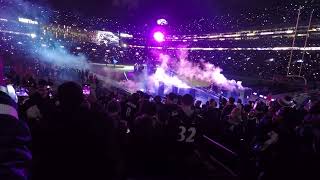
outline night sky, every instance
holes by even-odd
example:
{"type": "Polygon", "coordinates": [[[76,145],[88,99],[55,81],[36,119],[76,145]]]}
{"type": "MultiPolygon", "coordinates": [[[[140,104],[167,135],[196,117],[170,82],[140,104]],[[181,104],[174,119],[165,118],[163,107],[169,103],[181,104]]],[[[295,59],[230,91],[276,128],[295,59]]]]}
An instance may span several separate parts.
{"type": "Polygon", "coordinates": [[[256,10],[278,6],[283,6],[293,4],[302,3],[309,0],[29,0],[45,5],[58,10],[65,10],[87,16],[106,17],[113,17],[121,19],[133,20],[133,19],[145,21],[159,17],[167,17],[168,19],[183,20],[193,17],[209,17],[217,15],[223,15],[228,14],[233,15],[250,10],[256,10]]]}

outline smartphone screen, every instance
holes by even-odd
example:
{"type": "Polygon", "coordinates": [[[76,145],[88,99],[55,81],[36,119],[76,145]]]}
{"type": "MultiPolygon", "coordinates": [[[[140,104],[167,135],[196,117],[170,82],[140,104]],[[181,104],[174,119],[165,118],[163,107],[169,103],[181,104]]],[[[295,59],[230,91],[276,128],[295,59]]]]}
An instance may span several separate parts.
{"type": "Polygon", "coordinates": [[[83,94],[86,95],[90,95],[91,94],[91,90],[90,85],[84,85],[83,88],[83,94]]]}

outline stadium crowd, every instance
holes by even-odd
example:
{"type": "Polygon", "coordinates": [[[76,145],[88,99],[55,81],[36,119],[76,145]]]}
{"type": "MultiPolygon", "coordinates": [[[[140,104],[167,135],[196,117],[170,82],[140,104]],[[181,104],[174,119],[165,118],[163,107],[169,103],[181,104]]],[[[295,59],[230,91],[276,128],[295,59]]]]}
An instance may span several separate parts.
{"type": "MultiPolygon", "coordinates": [[[[21,23],[9,18],[17,15],[0,12],[0,57],[5,57],[5,66],[0,58],[0,180],[99,179],[255,179],[264,180],[285,178],[290,179],[319,179],[317,168],[320,158],[320,94],[314,94],[302,104],[295,104],[292,97],[284,96],[274,100],[256,100],[244,104],[241,99],[230,97],[220,97],[219,101],[209,98],[207,102],[201,102],[189,94],[181,95],[170,93],[163,97],[151,95],[141,91],[131,94],[119,89],[105,85],[99,78],[85,68],[81,69],[75,67],[76,63],[64,61],[77,59],[85,53],[88,61],[96,63],[125,64],[153,64],[158,58],[147,45],[145,37],[153,26],[147,24],[139,25],[128,24],[124,25],[115,20],[99,18],[85,18],[66,12],[52,11],[33,5],[30,9],[38,9],[33,18],[48,17],[49,23],[35,21],[31,24],[21,23]],[[99,44],[87,41],[89,36],[82,37],[98,29],[115,32],[133,34],[135,38],[128,40],[120,39],[118,45],[99,44]],[[53,52],[54,61],[38,55],[42,51],[53,52]],[[63,32],[63,38],[52,32],[46,32],[50,28],[63,32]],[[231,156],[232,160],[219,155],[220,151],[231,156]],[[67,38],[68,33],[73,35],[67,38]]],[[[286,75],[289,51],[196,51],[190,50],[188,60],[194,62],[205,61],[221,67],[227,75],[251,77],[255,79],[273,79],[277,76],[286,75]]],[[[290,27],[295,23],[298,6],[287,6],[283,8],[277,8],[254,12],[243,12],[240,17],[233,18],[229,15],[218,17],[197,19],[178,26],[171,22],[167,27],[172,34],[181,35],[245,30],[258,27],[262,29],[277,28],[279,24],[290,27]]],[[[207,40],[191,42],[188,47],[264,47],[291,46],[292,41],[288,37],[268,37],[245,41],[224,40],[220,42],[207,40]]],[[[310,81],[320,81],[319,66],[320,52],[300,52],[293,52],[292,73],[297,74],[302,63],[302,75],[310,81]],[[305,53],[303,61],[301,53],[305,53]]],[[[308,21],[311,8],[306,6],[301,16],[303,27],[308,21]]],[[[307,46],[319,46],[318,36],[310,36],[307,46]]],[[[173,58],[178,59],[176,52],[166,48],[162,50],[173,58]]],[[[3,8],[11,7],[14,2],[1,0],[3,8]]],[[[305,38],[297,38],[297,46],[303,46],[305,38]]],[[[319,20],[319,12],[317,8],[313,17],[319,20]]],[[[21,3],[11,11],[15,12],[24,5],[21,3]]],[[[178,46],[175,41],[166,45],[178,46]]]]}
{"type": "MultiPolygon", "coordinates": [[[[40,76],[36,78],[32,77],[19,81],[14,73],[6,77],[6,82],[2,81],[0,95],[1,136],[0,167],[0,173],[1,179],[25,179],[29,177],[33,179],[75,179],[79,178],[94,179],[158,178],[167,179],[209,179],[216,176],[214,171],[209,162],[210,152],[204,144],[203,135],[207,136],[229,148],[239,156],[239,167],[236,171],[241,178],[250,179],[278,179],[282,177],[301,177],[309,179],[317,177],[316,165],[319,161],[320,140],[319,142],[319,94],[314,95],[307,103],[301,106],[295,106],[290,97],[284,97],[268,103],[258,101],[243,105],[240,99],[236,101],[232,96],[228,99],[221,97],[219,102],[212,100],[205,102],[197,101],[189,94],[182,96],[171,93],[164,97],[153,97],[140,91],[132,94],[128,94],[116,89],[104,88],[102,82],[88,72],[80,72],[76,82],[66,82],[59,85],[59,79],[46,81],[40,76]],[[9,82],[17,88],[18,104],[10,88],[5,86],[9,82]],[[25,87],[23,93],[19,87],[25,87]],[[82,87],[78,84],[88,84],[82,87]]],[[[67,69],[66,75],[75,73],[67,69]]]]}
{"type": "MultiPolygon", "coordinates": [[[[39,51],[49,49],[70,51],[72,55],[84,54],[90,61],[102,63],[106,62],[111,63],[115,60],[120,64],[127,64],[144,63],[149,60],[158,59],[151,56],[148,47],[142,48],[134,48],[129,45],[147,45],[150,32],[154,28],[155,22],[145,24],[120,22],[114,19],[96,18],[90,18],[63,11],[51,11],[41,6],[27,3],[30,9],[38,9],[31,15],[23,11],[19,16],[7,12],[16,12],[23,3],[16,6],[13,1],[0,1],[1,5],[7,11],[1,12],[0,23],[1,30],[0,47],[0,53],[15,56],[19,54],[36,56],[39,51]],[[122,33],[133,35],[132,39],[120,38],[118,45],[105,44],[100,45],[92,41],[97,30],[112,32],[118,36],[122,33]],[[17,21],[18,17],[24,17],[25,13],[27,17],[36,20],[37,24],[28,24],[17,21]]],[[[267,30],[282,28],[295,27],[298,5],[292,4],[291,5],[275,7],[270,9],[248,10],[237,15],[229,14],[207,18],[190,19],[186,22],[170,22],[165,28],[169,35],[176,36],[209,34],[223,32],[233,32],[267,30]]],[[[189,61],[197,62],[202,59],[222,68],[226,74],[241,75],[264,79],[272,79],[276,76],[285,76],[290,54],[288,51],[191,51],[189,61]]],[[[181,38],[179,42],[169,42],[164,46],[180,47],[180,46],[212,48],[233,48],[292,47],[292,37],[277,37],[269,36],[256,38],[254,35],[253,39],[229,40],[215,40],[207,39],[183,42],[181,38]]],[[[318,71],[319,67],[319,53],[315,51],[307,52],[293,52],[292,76],[299,74],[299,68],[302,63],[302,74],[308,81],[319,81],[320,75],[318,71]],[[303,60],[302,53],[306,53],[303,60]]],[[[317,3],[306,2],[297,3],[303,7],[299,25],[302,34],[306,32],[306,28],[308,24],[311,10],[315,9],[311,28],[318,28],[316,23],[320,16],[317,3]]],[[[311,34],[306,46],[315,47],[319,46],[318,34],[311,34]]],[[[295,46],[304,47],[305,36],[298,36],[295,46]]]]}

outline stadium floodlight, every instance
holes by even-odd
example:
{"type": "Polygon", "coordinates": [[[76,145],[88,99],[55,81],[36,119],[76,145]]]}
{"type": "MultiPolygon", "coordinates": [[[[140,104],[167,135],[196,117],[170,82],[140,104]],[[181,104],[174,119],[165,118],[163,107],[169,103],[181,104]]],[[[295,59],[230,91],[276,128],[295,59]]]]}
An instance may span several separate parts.
{"type": "Polygon", "coordinates": [[[125,33],[120,33],[120,37],[125,38],[133,38],[133,35],[125,33]]]}
{"type": "Polygon", "coordinates": [[[294,33],[294,31],[292,30],[287,30],[286,33],[289,34],[294,33]]]}
{"type": "Polygon", "coordinates": [[[40,24],[36,21],[34,21],[30,19],[24,18],[20,18],[19,16],[18,21],[22,23],[33,24],[37,25],[40,24]]]}
{"type": "Polygon", "coordinates": [[[34,33],[32,33],[31,32],[30,37],[34,39],[35,38],[38,36],[34,33]]]}
{"type": "Polygon", "coordinates": [[[159,31],[158,31],[154,33],[153,36],[156,41],[160,43],[165,41],[165,37],[164,33],[163,33],[159,31]]]}

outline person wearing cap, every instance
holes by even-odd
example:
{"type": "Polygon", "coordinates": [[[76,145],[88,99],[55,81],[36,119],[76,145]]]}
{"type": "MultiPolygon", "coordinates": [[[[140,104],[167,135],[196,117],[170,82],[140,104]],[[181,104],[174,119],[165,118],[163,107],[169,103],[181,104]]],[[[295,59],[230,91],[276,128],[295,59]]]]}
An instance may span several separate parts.
{"type": "Polygon", "coordinates": [[[27,180],[31,173],[29,173],[32,157],[29,147],[31,142],[31,136],[29,130],[27,126],[24,122],[19,119],[17,108],[17,104],[14,100],[10,88],[4,84],[3,67],[2,61],[0,58],[0,180],[27,180]]]}

